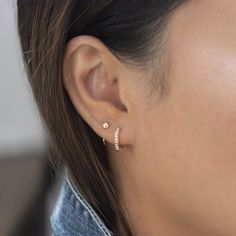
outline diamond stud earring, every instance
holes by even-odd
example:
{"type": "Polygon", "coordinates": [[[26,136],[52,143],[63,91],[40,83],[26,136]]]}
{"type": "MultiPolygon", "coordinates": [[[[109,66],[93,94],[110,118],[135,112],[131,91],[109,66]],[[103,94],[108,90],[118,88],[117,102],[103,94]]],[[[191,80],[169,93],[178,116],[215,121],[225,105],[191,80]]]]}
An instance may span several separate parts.
{"type": "Polygon", "coordinates": [[[108,122],[104,122],[102,126],[103,126],[104,130],[105,129],[109,128],[109,123],[108,122]]]}

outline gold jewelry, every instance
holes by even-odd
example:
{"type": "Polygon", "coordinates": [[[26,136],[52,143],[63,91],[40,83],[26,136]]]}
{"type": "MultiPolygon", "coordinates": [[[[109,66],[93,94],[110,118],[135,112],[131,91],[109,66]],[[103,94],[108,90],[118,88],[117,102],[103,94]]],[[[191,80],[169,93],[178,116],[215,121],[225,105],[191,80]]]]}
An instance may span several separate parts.
{"type": "Polygon", "coordinates": [[[103,138],[103,143],[104,147],[106,144],[106,140],[107,139],[103,138]]]}
{"type": "MultiPolygon", "coordinates": [[[[109,127],[109,123],[108,122],[104,122],[102,125],[102,126],[104,129],[108,129],[109,127]]],[[[106,140],[107,139],[103,138],[103,145],[106,145],[106,140]]]]}
{"type": "Polygon", "coordinates": [[[105,129],[109,128],[109,123],[108,122],[104,122],[102,126],[103,126],[104,130],[105,129]]]}
{"type": "Polygon", "coordinates": [[[120,132],[121,128],[116,128],[116,129],[114,133],[114,142],[115,150],[118,151],[119,151],[121,147],[123,150],[123,145],[120,145],[119,141],[120,142],[119,138],[120,140],[120,132]]]}
{"type": "MultiPolygon", "coordinates": [[[[121,130],[120,128],[116,128],[114,135],[114,140],[115,150],[118,151],[121,149],[123,149],[123,145],[120,145],[119,142],[120,130],[121,130]]],[[[108,129],[110,126],[108,122],[104,122],[102,125],[102,126],[104,129],[108,129]]],[[[103,144],[105,147],[106,143],[106,139],[104,138],[102,138],[103,144]]]]}

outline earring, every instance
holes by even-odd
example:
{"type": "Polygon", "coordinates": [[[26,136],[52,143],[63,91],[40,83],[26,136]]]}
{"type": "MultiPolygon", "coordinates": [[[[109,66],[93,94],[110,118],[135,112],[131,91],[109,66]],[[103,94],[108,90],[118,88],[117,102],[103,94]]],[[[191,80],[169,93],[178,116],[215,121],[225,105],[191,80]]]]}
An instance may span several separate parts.
{"type": "MultiPolygon", "coordinates": [[[[102,126],[104,129],[108,129],[109,127],[109,123],[108,122],[104,122],[102,125],[102,126]]],[[[106,141],[104,137],[103,140],[103,145],[106,145],[106,141]]]]}
{"type": "Polygon", "coordinates": [[[119,151],[121,147],[123,150],[123,145],[120,145],[119,143],[120,135],[120,131],[121,129],[120,128],[116,128],[114,135],[114,140],[115,150],[118,151],[119,151]]]}
{"type": "Polygon", "coordinates": [[[106,139],[105,138],[101,139],[103,140],[103,144],[105,147],[106,143],[106,139]]]}

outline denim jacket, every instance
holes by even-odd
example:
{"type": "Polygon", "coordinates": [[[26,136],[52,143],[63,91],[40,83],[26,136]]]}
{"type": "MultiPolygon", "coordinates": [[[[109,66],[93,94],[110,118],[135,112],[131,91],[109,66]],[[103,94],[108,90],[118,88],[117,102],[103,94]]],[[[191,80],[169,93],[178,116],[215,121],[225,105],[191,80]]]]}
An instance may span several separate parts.
{"type": "Polygon", "coordinates": [[[50,221],[53,233],[51,234],[54,236],[115,236],[105,225],[100,218],[76,188],[72,180],[68,174],[67,169],[65,169],[65,174],[60,190],[57,200],[50,217],[50,221]]]}

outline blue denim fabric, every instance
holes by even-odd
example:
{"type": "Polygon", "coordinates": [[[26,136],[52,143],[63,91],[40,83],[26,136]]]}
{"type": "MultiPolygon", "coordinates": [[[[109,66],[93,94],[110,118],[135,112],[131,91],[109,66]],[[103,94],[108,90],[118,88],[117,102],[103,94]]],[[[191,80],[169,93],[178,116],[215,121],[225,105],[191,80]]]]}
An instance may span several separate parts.
{"type": "Polygon", "coordinates": [[[50,217],[50,221],[53,233],[53,236],[115,236],[105,225],[102,221],[100,217],[96,214],[94,210],[82,196],[76,188],[72,180],[69,176],[67,171],[65,168],[65,174],[57,200],[54,208],[50,217]]]}

